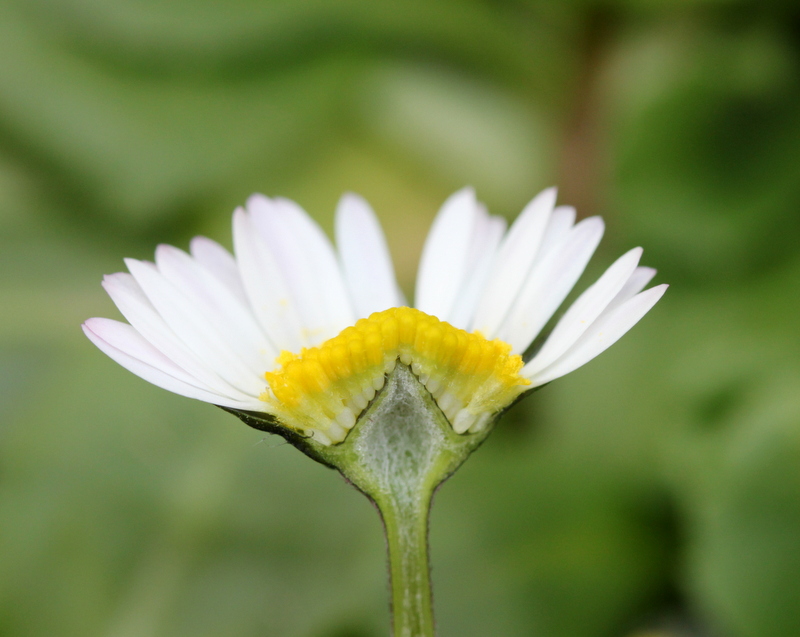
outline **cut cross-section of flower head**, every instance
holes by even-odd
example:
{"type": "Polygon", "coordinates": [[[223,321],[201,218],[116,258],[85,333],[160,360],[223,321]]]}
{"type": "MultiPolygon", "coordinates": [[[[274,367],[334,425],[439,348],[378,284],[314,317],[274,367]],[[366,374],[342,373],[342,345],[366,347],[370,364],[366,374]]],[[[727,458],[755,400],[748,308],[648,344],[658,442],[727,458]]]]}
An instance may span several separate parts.
{"type": "Polygon", "coordinates": [[[531,358],[525,355],[574,287],[601,239],[605,226],[598,216],[575,222],[575,209],[556,205],[555,189],[545,190],[530,202],[508,230],[503,218],[490,215],[469,188],[453,194],[441,208],[425,243],[418,272],[414,308],[408,306],[397,283],[386,242],[373,211],[363,199],[350,193],[341,199],[335,216],[336,249],[315,222],[297,205],[289,200],[255,195],[233,215],[234,255],[204,236],[192,240],[189,253],[165,244],[156,248],[155,263],[126,259],[129,273],[108,274],[102,284],[128,323],[97,317],[85,322],[83,331],[108,356],[143,379],[173,392],[231,409],[269,414],[284,426],[327,445],[341,442],[397,364],[408,365],[458,433],[477,432],[524,392],[571,372],[604,351],[641,319],[661,297],[667,286],[662,284],[643,291],[656,272],[639,264],[641,248],[628,251],[572,303],[531,358]]]}

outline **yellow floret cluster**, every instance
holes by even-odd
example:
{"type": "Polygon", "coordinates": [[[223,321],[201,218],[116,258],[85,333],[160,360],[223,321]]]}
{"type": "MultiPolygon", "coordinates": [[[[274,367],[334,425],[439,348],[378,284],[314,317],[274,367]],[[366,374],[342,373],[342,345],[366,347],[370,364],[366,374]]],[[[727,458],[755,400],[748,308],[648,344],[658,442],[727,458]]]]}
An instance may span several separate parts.
{"type": "Polygon", "coordinates": [[[521,357],[510,353],[511,345],[497,339],[490,341],[477,333],[471,334],[416,309],[401,307],[374,313],[317,347],[303,349],[299,354],[281,352],[276,370],[265,374],[270,389],[261,396],[287,424],[328,444],[342,441],[361,412],[382,386],[398,361],[409,366],[429,391],[457,432],[476,431],[483,426],[490,416],[509,404],[531,383],[519,374],[523,364],[521,357]]]}

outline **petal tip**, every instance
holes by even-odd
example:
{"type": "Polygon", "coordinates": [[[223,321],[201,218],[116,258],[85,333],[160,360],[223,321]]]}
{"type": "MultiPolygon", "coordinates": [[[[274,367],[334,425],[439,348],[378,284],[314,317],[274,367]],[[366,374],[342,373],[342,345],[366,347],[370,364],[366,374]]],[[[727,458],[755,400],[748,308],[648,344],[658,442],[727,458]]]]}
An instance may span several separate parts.
{"type": "Polygon", "coordinates": [[[357,193],[347,191],[342,194],[337,204],[336,214],[339,215],[347,214],[356,211],[371,210],[371,207],[365,198],[357,193]]]}
{"type": "Polygon", "coordinates": [[[542,198],[551,199],[554,206],[557,199],[558,191],[558,186],[553,185],[546,188],[539,193],[536,198],[542,198]]]}
{"type": "Polygon", "coordinates": [[[256,207],[268,205],[271,203],[271,200],[265,195],[261,193],[253,193],[247,198],[245,206],[248,210],[252,207],[256,207]]]}

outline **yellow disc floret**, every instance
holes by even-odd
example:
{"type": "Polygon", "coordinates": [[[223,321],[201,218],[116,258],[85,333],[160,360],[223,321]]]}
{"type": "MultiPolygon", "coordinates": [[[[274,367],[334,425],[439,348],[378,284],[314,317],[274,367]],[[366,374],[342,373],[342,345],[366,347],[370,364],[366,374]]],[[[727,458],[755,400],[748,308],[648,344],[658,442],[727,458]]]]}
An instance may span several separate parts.
{"type": "Polygon", "coordinates": [[[277,370],[264,374],[270,387],[261,397],[288,426],[312,435],[321,442],[328,444],[342,442],[360,414],[381,388],[398,361],[408,366],[432,395],[456,432],[479,431],[493,414],[510,404],[531,382],[519,375],[524,362],[519,355],[511,354],[511,346],[498,339],[490,341],[478,333],[471,334],[416,309],[401,307],[374,313],[317,347],[303,349],[298,355],[283,351],[277,360],[277,370]]]}

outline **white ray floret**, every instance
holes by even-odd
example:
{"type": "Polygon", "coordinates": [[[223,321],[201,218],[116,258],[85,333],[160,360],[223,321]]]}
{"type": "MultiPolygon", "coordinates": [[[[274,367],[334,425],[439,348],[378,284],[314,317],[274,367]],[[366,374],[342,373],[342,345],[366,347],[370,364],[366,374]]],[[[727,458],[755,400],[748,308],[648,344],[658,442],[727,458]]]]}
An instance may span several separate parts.
{"type": "Polygon", "coordinates": [[[641,248],[635,248],[620,258],[591,286],[574,302],[556,326],[546,342],[536,356],[526,367],[528,373],[533,374],[548,366],[561,356],[588,328],[619,292],[634,272],[642,252],[641,248]]]}
{"type": "Polygon", "coordinates": [[[499,248],[488,280],[473,319],[472,328],[480,331],[485,334],[493,334],[505,318],[519,291],[529,274],[542,242],[556,199],[556,188],[548,188],[531,201],[512,225],[499,248]]]}
{"type": "Polygon", "coordinates": [[[513,351],[523,352],[542,330],[572,289],[584,270],[601,239],[605,226],[599,217],[592,217],[582,221],[560,235],[534,265],[516,298],[511,310],[495,334],[511,344],[513,351]]]}
{"type": "Polygon", "coordinates": [[[486,210],[481,205],[474,228],[466,266],[463,273],[459,291],[454,304],[446,320],[454,326],[469,330],[478,304],[485,290],[489,289],[488,280],[497,257],[497,251],[506,229],[505,219],[495,216],[490,216],[486,210]]]}
{"type": "Polygon", "coordinates": [[[369,204],[362,197],[348,192],[341,199],[337,208],[335,229],[336,241],[339,250],[342,269],[353,304],[358,318],[365,318],[374,312],[405,305],[405,300],[397,283],[388,247],[377,219],[369,204]]]}
{"type": "Polygon", "coordinates": [[[474,191],[470,188],[465,188],[452,195],[445,203],[434,221],[422,252],[417,279],[415,306],[422,311],[447,321],[456,302],[458,293],[464,281],[466,271],[470,263],[470,251],[476,226],[485,213],[479,208],[474,191]]]}

